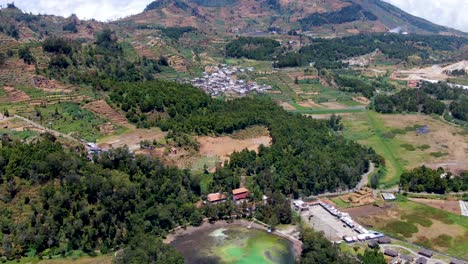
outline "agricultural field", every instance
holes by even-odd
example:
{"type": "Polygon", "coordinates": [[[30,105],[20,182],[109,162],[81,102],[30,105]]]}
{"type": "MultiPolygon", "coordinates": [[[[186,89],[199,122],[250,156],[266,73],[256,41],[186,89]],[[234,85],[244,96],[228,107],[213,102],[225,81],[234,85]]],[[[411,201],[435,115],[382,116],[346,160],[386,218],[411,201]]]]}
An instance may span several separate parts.
{"type": "Polygon", "coordinates": [[[128,129],[120,133],[116,133],[112,135],[100,138],[97,141],[98,146],[103,149],[116,148],[127,146],[131,151],[135,151],[140,149],[140,141],[159,141],[163,139],[166,133],[165,133],[158,128],[152,128],[150,129],[128,129]]]}
{"type": "Polygon", "coordinates": [[[468,218],[422,204],[407,200],[404,196],[399,196],[396,202],[389,204],[384,208],[380,208],[367,212],[362,212],[350,210],[347,212],[360,223],[370,228],[374,228],[390,235],[394,237],[445,253],[462,258],[468,258],[468,218]]]}
{"type": "Polygon", "coordinates": [[[404,170],[424,165],[434,168],[440,167],[453,172],[457,172],[468,169],[468,164],[466,157],[468,150],[468,140],[465,135],[465,130],[446,123],[433,117],[424,115],[385,115],[376,113],[372,111],[365,111],[365,112],[343,115],[343,121],[345,125],[344,136],[347,138],[372,147],[376,152],[384,157],[386,161],[386,174],[380,181],[381,187],[387,188],[396,185],[399,181],[399,177],[404,170]],[[416,134],[416,128],[427,124],[429,131],[427,134],[416,134]]]}
{"type": "Polygon", "coordinates": [[[435,199],[415,198],[409,198],[409,200],[414,202],[423,204],[431,207],[449,212],[457,215],[461,215],[460,205],[458,200],[453,200],[435,199]]]}

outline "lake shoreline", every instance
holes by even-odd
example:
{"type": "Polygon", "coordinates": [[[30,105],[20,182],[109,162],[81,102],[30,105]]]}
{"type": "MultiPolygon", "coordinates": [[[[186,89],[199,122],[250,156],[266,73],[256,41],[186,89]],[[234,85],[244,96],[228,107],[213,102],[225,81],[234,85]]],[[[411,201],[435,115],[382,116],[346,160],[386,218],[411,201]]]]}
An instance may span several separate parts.
{"type": "MultiPolygon", "coordinates": [[[[204,231],[212,229],[222,228],[226,227],[239,226],[245,228],[250,228],[267,232],[267,228],[264,226],[250,221],[242,220],[234,220],[229,222],[222,220],[211,223],[204,221],[202,225],[196,227],[194,226],[189,226],[185,228],[180,227],[175,230],[171,234],[167,235],[163,242],[167,244],[171,244],[177,239],[194,234],[195,232],[204,231]]],[[[291,242],[295,258],[299,258],[301,254],[302,250],[302,242],[296,239],[293,239],[287,235],[284,234],[277,231],[270,233],[275,236],[281,237],[291,242]]]]}

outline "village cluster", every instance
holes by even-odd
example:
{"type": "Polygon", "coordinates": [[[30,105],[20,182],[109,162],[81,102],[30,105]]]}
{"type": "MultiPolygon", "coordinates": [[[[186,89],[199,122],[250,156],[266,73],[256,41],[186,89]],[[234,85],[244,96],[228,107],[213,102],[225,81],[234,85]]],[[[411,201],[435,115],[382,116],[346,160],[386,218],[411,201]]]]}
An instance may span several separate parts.
{"type": "Polygon", "coordinates": [[[253,67],[241,68],[233,67],[229,67],[225,64],[221,64],[215,67],[210,67],[204,72],[202,78],[196,78],[191,81],[192,85],[201,89],[211,96],[217,96],[225,94],[238,95],[242,96],[252,92],[255,92],[260,94],[265,93],[273,87],[266,85],[260,85],[255,83],[237,79],[236,75],[240,73],[251,72],[255,71],[253,67]]]}

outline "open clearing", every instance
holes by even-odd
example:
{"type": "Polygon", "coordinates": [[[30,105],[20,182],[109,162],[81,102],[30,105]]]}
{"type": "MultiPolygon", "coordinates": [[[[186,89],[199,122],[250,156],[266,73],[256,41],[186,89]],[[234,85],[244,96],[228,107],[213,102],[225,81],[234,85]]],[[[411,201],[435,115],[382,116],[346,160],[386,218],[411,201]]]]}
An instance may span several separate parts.
{"type": "Polygon", "coordinates": [[[468,138],[464,134],[464,130],[445,123],[429,116],[423,115],[382,115],[386,126],[391,128],[402,129],[409,127],[428,125],[430,132],[424,135],[419,135],[414,131],[410,131],[404,134],[397,134],[396,139],[410,144],[416,147],[425,145],[431,147],[424,151],[422,155],[415,155],[418,151],[411,151],[414,156],[409,155],[404,158],[408,160],[410,168],[422,165],[425,165],[433,168],[442,167],[447,170],[457,173],[468,170],[468,162],[467,158],[468,152],[468,138]],[[428,154],[437,152],[445,153],[447,154],[438,158],[428,154]]]}
{"type": "Polygon", "coordinates": [[[114,109],[110,106],[103,100],[99,100],[87,104],[83,106],[83,109],[85,109],[95,113],[98,115],[103,117],[117,124],[126,126],[130,125],[124,115],[114,109]]]}
{"type": "Polygon", "coordinates": [[[417,198],[410,198],[410,200],[415,202],[424,204],[432,207],[435,208],[450,212],[454,214],[461,215],[461,213],[460,206],[458,201],[440,200],[433,199],[417,198]]]}
{"type": "Polygon", "coordinates": [[[59,93],[57,92],[64,93],[70,93],[74,91],[70,87],[70,85],[66,85],[54,80],[41,76],[34,76],[32,81],[34,86],[35,87],[49,93],[59,93]]]}
{"type": "Polygon", "coordinates": [[[280,102],[279,105],[285,109],[287,111],[293,111],[297,109],[289,103],[287,102],[280,102]]]}
{"type": "Polygon", "coordinates": [[[343,115],[343,121],[345,126],[344,135],[346,138],[357,141],[362,144],[372,147],[376,152],[384,157],[386,161],[386,175],[381,180],[382,187],[386,188],[396,185],[399,181],[399,177],[405,169],[409,169],[423,165],[434,168],[441,167],[447,170],[457,173],[463,170],[468,170],[468,161],[466,158],[468,151],[468,137],[464,136],[465,130],[439,120],[430,116],[414,114],[402,115],[385,115],[370,111],[343,115]],[[416,134],[416,128],[426,124],[431,132],[423,135],[416,134]]]}
{"type": "Polygon", "coordinates": [[[391,203],[391,206],[384,209],[374,209],[368,212],[365,209],[358,213],[359,208],[355,208],[347,210],[357,221],[365,226],[379,230],[392,236],[398,238],[429,248],[445,253],[459,257],[468,258],[468,218],[441,210],[425,205],[406,200],[400,197],[397,202],[391,203]]]}
{"type": "Polygon", "coordinates": [[[200,144],[200,149],[199,153],[204,156],[209,157],[219,157],[223,162],[229,158],[229,155],[236,151],[241,151],[245,149],[257,151],[260,145],[269,146],[271,145],[271,140],[272,140],[270,136],[261,136],[253,138],[240,140],[239,139],[235,139],[229,136],[215,137],[204,136],[196,138],[200,144]]]}
{"type": "Polygon", "coordinates": [[[109,136],[98,140],[97,142],[100,148],[107,149],[111,148],[115,148],[127,146],[132,151],[136,151],[140,149],[140,141],[147,140],[151,141],[155,140],[157,141],[162,139],[166,134],[158,128],[153,128],[151,129],[136,129],[128,131],[122,134],[109,136]]]}

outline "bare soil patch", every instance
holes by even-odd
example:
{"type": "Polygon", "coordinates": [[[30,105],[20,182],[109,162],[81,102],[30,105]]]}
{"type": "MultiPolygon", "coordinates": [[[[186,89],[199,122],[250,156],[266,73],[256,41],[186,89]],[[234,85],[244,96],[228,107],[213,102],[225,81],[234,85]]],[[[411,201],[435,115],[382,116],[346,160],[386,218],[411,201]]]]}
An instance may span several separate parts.
{"type": "Polygon", "coordinates": [[[124,115],[114,109],[110,106],[103,100],[99,100],[87,104],[82,107],[85,109],[91,111],[95,113],[100,116],[102,116],[111,121],[117,124],[123,125],[127,125],[129,124],[127,120],[124,115]]]}
{"type": "Polygon", "coordinates": [[[304,101],[297,104],[304,107],[315,108],[323,108],[323,106],[314,102],[313,100],[306,100],[308,101],[304,101]]]}
{"type": "Polygon", "coordinates": [[[330,109],[345,109],[348,107],[344,105],[337,102],[326,102],[324,103],[320,103],[330,109]]]}
{"type": "Polygon", "coordinates": [[[365,97],[353,97],[353,101],[355,101],[362,104],[367,105],[370,103],[370,100],[365,97]]]}
{"type": "Polygon", "coordinates": [[[238,140],[228,136],[218,137],[214,137],[204,136],[196,138],[200,144],[200,149],[199,153],[204,156],[211,157],[218,157],[223,161],[229,159],[229,155],[236,151],[240,151],[244,149],[258,151],[258,147],[261,145],[270,146],[272,140],[270,136],[262,136],[249,139],[238,140]]]}
{"type": "Polygon", "coordinates": [[[11,102],[22,102],[30,100],[30,96],[28,95],[24,92],[20,90],[15,89],[14,87],[8,86],[4,86],[3,88],[7,94],[10,101],[11,102]]]}
{"type": "Polygon", "coordinates": [[[67,87],[59,82],[42,76],[34,76],[32,80],[34,87],[38,88],[46,92],[57,92],[70,93],[74,91],[68,87],[67,87]]]}
{"type": "Polygon", "coordinates": [[[343,212],[349,213],[351,217],[355,218],[366,217],[366,216],[379,215],[386,214],[387,210],[392,207],[386,206],[382,207],[371,205],[366,205],[364,206],[357,207],[346,209],[342,209],[343,212]]]}
{"type": "Polygon", "coordinates": [[[429,133],[422,135],[418,135],[415,130],[406,132],[404,135],[397,135],[398,139],[411,144],[416,147],[426,145],[431,147],[423,151],[423,155],[413,155],[409,158],[415,159],[411,163],[414,167],[424,165],[435,169],[441,167],[454,173],[459,173],[468,170],[468,159],[466,158],[468,154],[468,138],[463,134],[464,130],[441,121],[426,115],[381,115],[387,127],[403,129],[417,125],[427,125],[430,131],[429,133]],[[436,152],[441,152],[448,154],[441,157],[434,157],[428,154],[436,152]]]}
{"type": "Polygon", "coordinates": [[[120,135],[114,135],[97,141],[100,148],[106,149],[122,147],[127,146],[132,151],[136,151],[140,149],[140,142],[144,140],[150,140],[148,141],[158,140],[162,139],[166,134],[156,127],[152,129],[135,129],[120,135]]]}
{"type": "Polygon", "coordinates": [[[410,200],[415,202],[424,204],[432,207],[435,208],[443,210],[459,215],[461,215],[461,211],[460,209],[459,202],[458,201],[440,200],[433,199],[415,198],[410,198],[410,200]]]}
{"type": "Polygon", "coordinates": [[[431,218],[432,224],[430,227],[426,227],[419,225],[418,226],[418,232],[414,234],[413,235],[411,239],[412,241],[416,241],[419,237],[423,237],[427,238],[431,240],[441,235],[447,235],[453,238],[455,238],[459,236],[464,234],[465,231],[463,227],[456,225],[448,225],[440,221],[431,218]]]}
{"type": "Polygon", "coordinates": [[[286,102],[279,102],[279,105],[285,109],[287,111],[292,111],[296,110],[296,108],[290,104],[286,102]]]}

